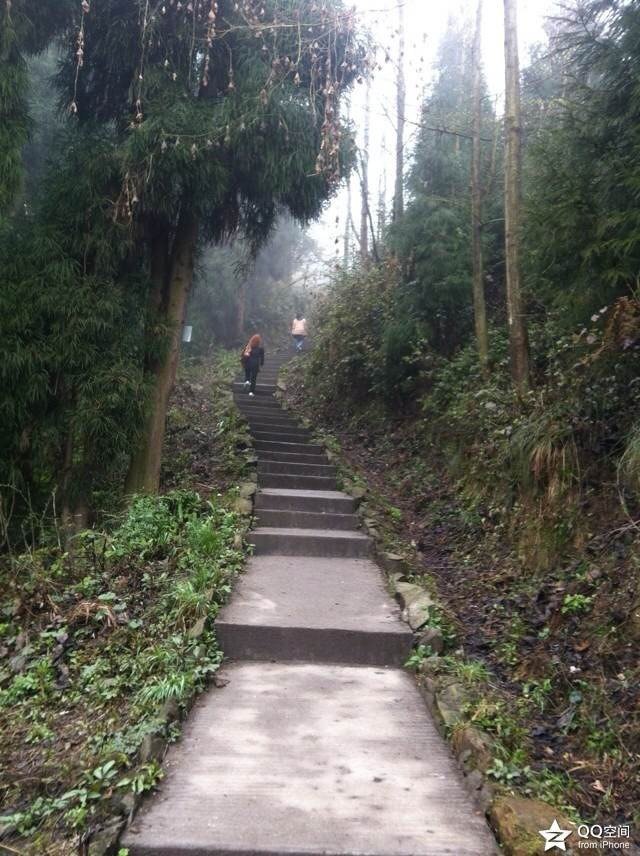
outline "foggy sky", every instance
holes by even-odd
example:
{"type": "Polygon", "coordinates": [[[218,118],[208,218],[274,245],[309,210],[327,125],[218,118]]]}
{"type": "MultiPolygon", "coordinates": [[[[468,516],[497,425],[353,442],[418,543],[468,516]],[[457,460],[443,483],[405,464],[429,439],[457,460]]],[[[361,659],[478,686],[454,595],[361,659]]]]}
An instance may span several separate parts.
{"type": "MultiPolygon", "coordinates": [[[[378,47],[377,58],[384,67],[374,75],[371,88],[371,130],[369,180],[371,211],[376,211],[379,191],[386,185],[387,211],[392,199],[395,174],[395,66],[398,56],[398,0],[353,0],[362,24],[371,32],[378,47]],[[392,62],[384,63],[385,52],[389,52],[392,62]]],[[[475,17],[477,0],[404,0],[405,30],[405,71],[407,84],[405,150],[405,164],[410,158],[417,129],[411,122],[419,119],[420,106],[433,75],[433,67],[438,47],[449,17],[475,17]]],[[[500,111],[504,89],[503,0],[484,0],[484,11],[482,57],[485,77],[500,111]]],[[[342,188],[335,200],[328,206],[321,220],[310,228],[309,233],[318,244],[321,254],[327,261],[342,260],[344,225],[346,210],[346,190],[342,188]]],[[[525,65],[530,47],[544,39],[543,27],[545,16],[551,13],[556,0],[519,0],[518,8],[521,67],[525,65]]],[[[358,128],[360,145],[362,140],[365,86],[357,86],[351,97],[351,115],[358,128]]],[[[358,179],[354,174],[352,181],[354,221],[358,227],[360,202],[358,179]]]]}

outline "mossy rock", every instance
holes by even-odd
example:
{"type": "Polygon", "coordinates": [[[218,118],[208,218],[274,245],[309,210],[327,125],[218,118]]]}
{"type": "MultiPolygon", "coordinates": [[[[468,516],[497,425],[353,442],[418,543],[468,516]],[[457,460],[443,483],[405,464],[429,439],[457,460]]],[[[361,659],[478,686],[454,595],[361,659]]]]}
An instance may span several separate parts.
{"type": "Polygon", "coordinates": [[[439,714],[444,724],[450,728],[454,727],[463,720],[463,709],[468,700],[462,686],[454,683],[446,686],[437,692],[436,697],[436,706],[439,714]]]}
{"type": "Polygon", "coordinates": [[[116,856],[118,849],[118,841],[125,824],[124,818],[112,818],[103,828],[93,833],[87,849],[88,856],[116,856]]]}
{"type": "Polygon", "coordinates": [[[431,613],[435,605],[430,595],[423,591],[419,597],[413,598],[404,611],[404,617],[413,631],[417,631],[423,627],[428,623],[431,613]]]}
{"type": "Polygon", "coordinates": [[[351,497],[360,502],[367,494],[367,489],[365,486],[357,484],[348,480],[344,480],[343,488],[351,497]]]}
{"type": "Polygon", "coordinates": [[[467,766],[485,773],[492,766],[494,751],[494,745],[489,736],[470,724],[456,730],[452,739],[453,747],[458,759],[467,766]]]}
{"type": "Polygon", "coordinates": [[[436,654],[442,654],[444,650],[444,638],[440,629],[436,627],[431,627],[427,626],[422,628],[419,632],[416,639],[416,643],[418,646],[422,645],[429,648],[436,654]]]}
{"type": "Polygon", "coordinates": [[[490,821],[507,856],[538,856],[544,850],[544,840],[539,831],[549,829],[555,819],[562,830],[575,830],[575,824],[551,805],[538,800],[512,796],[502,796],[493,801],[489,811],[490,821]]]}
{"type": "Polygon", "coordinates": [[[390,574],[394,574],[394,578],[399,582],[407,572],[407,563],[403,556],[389,551],[382,551],[379,556],[379,560],[385,570],[390,574]]]}
{"type": "Polygon", "coordinates": [[[395,587],[395,594],[396,598],[402,607],[406,608],[414,601],[418,600],[427,594],[422,587],[412,583],[399,581],[395,587]]]}

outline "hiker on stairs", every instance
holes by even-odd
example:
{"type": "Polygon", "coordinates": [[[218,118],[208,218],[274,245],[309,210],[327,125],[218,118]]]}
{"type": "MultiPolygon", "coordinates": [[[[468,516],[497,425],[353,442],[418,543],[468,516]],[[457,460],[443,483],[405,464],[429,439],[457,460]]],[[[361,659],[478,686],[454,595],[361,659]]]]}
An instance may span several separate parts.
{"type": "Polygon", "coordinates": [[[245,388],[249,386],[249,396],[253,397],[255,395],[257,378],[260,368],[264,365],[265,357],[265,353],[261,338],[259,334],[254,334],[250,339],[244,349],[241,358],[241,362],[244,368],[245,374],[245,388]]]}
{"type": "Polygon", "coordinates": [[[304,349],[304,344],[308,334],[307,321],[299,311],[293,320],[291,328],[291,335],[293,336],[295,352],[300,354],[304,349]]]}

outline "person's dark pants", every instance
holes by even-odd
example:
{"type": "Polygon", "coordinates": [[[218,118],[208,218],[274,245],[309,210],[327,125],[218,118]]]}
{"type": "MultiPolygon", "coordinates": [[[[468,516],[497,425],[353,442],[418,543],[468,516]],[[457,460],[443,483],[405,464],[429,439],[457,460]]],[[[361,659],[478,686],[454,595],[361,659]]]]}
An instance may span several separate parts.
{"type": "Polygon", "coordinates": [[[255,395],[256,388],[256,384],[259,370],[259,366],[257,364],[245,363],[245,380],[250,382],[250,392],[253,392],[255,395]]]}
{"type": "Polygon", "coordinates": [[[293,337],[295,345],[295,352],[301,352],[304,348],[305,336],[300,334],[294,334],[293,337]]]}

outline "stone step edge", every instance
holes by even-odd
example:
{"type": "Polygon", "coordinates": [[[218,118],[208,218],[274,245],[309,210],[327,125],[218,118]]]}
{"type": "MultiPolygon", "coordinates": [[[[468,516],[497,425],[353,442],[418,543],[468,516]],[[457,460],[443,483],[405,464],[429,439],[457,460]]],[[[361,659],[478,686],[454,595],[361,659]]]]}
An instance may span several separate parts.
{"type": "Polygon", "coordinates": [[[370,537],[357,530],[331,530],[295,528],[285,527],[256,527],[247,534],[249,538],[253,535],[268,535],[292,537],[298,539],[324,539],[339,538],[343,540],[371,541],[370,537]]]}
{"type": "MultiPolygon", "coordinates": [[[[252,625],[223,620],[215,622],[215,626],[221,646],[225,651],[225,633],[240,639],[239,645],[249,647],[247,641],[243,642],[242,637],[263,636],[264,657],[259,650],[241,656],[225,655],[224,662],[265,662],[272,661],[295,664],[312,663],[319,665],[338,665],[368,668],[401,669],[411,645],[411,634],[400,630],[383,629],[373,630],[361,630],[336,626],[322,627],[307,627],[294,624],[284,626],[265,623],[252,625]],[[298,645],[302,639],[307,649],[306,657],[296,657],[289,655],[293,647],[292,637],[296,637],[298,645]],[[356,657],[353,653],[353,641],[361,643],[361,648],[368,652],[369,657],[356,657]],[[330,647],[338,648],[342,645],[351,652],[351,656],[330,655],[330,647]],[[393,649],[395,663],[389,664],[389,648],[393,649]],[[374,656],[379,647],[386,648],[384,655],[374,656]]],[[[233,649],[233,645],[226,644],[226,650],[233,649]]]]}

